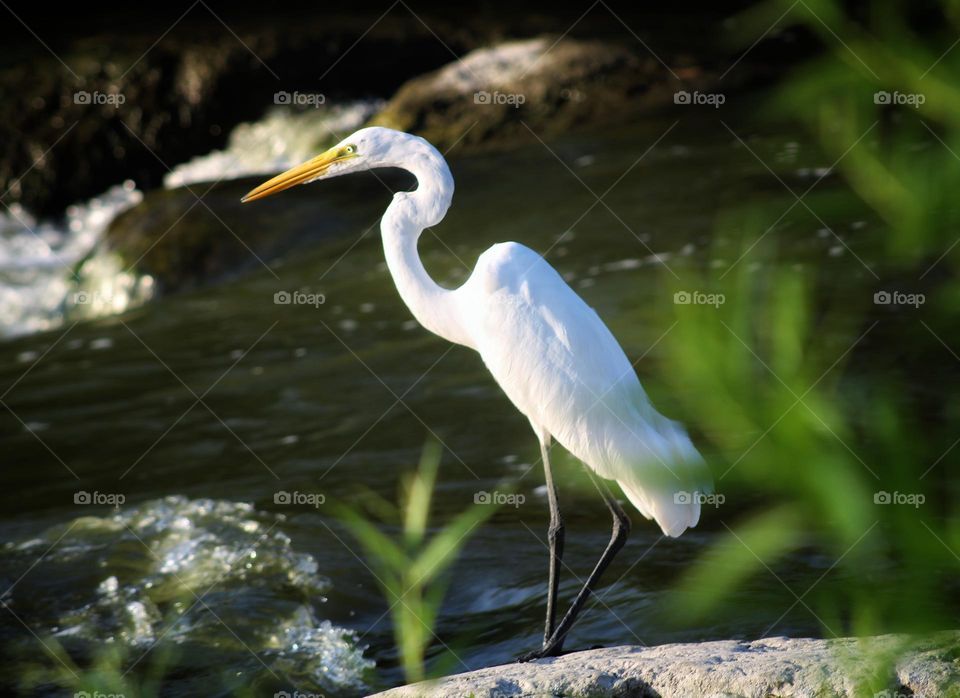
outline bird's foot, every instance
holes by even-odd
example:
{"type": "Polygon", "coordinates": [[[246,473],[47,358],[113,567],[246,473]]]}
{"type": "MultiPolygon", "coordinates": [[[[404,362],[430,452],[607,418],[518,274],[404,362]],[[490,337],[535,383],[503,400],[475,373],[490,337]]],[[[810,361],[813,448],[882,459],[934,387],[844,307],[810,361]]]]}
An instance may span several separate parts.
{"type": "Polygon", "coordinates": [[[558,644],[548,644],[536,650],[521,655],[516,659],[517,663],[524,663],[548,657],[560,656],[562,647],[558,644]]]}
{"type": "Polygon", "coordinates": [[[537,650],[525,653],[517,657],[516,662],[519,663],[526,663],[535,660],[543,658],[544,656],[541,650],[537,650]]]}

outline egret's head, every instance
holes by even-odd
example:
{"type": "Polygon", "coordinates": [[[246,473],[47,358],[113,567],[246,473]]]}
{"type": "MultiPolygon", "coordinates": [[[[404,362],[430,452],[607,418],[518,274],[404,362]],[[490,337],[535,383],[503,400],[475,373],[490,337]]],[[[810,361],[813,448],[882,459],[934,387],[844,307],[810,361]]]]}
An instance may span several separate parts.
{"type": "Polygon", "coordinates": [[[242,198],[242,202],[247,202],[273,195],[296,185],[333,177],[364,169],[395,165],[397,158],[397,151],[409,139],[421,140],[413,136],[395,130],[379,127],[368,127],[354,133],[323,153],[302,164],[292,168],[263,183],[249,192],[242,198]]]}

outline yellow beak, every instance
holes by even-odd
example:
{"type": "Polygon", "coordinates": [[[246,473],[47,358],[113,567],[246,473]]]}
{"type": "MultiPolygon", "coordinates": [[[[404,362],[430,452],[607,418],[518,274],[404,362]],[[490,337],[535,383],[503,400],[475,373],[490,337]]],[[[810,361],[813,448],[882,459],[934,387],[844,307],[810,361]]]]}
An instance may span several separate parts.
{"type": "Polygon", "coordinates": [[[244,203],[267,197],[320,176],[334,163],[353,156],[350,152],[338,147],[327,151],[270,179],[247,193],[240,201],[244,203]]]}

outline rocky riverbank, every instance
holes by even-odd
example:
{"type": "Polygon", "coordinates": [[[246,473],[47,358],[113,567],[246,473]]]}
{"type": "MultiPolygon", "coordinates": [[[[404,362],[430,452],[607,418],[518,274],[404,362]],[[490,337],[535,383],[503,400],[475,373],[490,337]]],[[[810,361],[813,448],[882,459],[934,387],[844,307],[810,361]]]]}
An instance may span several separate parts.
{"type": "MultiPolygon", "coordinates": [[[[196,6],[172,26],[161,20],[124,29],[111,20],[109,37],[80,31],[60,40],[51,54],[29,34],[10,46],[0,64],[0,186],[5,204],[18,202],[35,215],[48,216],[131,178],[142,191],[158,186],[170,168],[194,156],[223,146],[235,125],[259,118],[276,103],[276,93],[322,95],[327,105],[372,98],[393,99],[380,120],[450,144],[475,122],[464,146],[528,136],[516,116],[548,135],[579,124],[623,120],[664,97],[649,99],[656,86],[720,73],[736,56],[717,44],[709,11],[695,28],[681,15],[660,14],[655,20],[596,9],[571,24],[572,18],[528,8],[479,15],[467,25],[439,9],[412,13],[401,5],[388,12],[360,9],[345,17],[323,10],[271,15],[270,19],[244,17],[219,18],[196,6]],[[470,52],[519,40],[515,49],[467,56],[470,52]],[[498,92],[523,96],[523,105],[496,102],[498,92]],[[473,103],[474,92],[490,92],[492,100],[484,106],[473,103]],[[466,69],[469,79],[451,83],[445,79],[466,69]]],[[[724,85],[729,88],[758,74],[759,67],[742,62],[724,85]]]]}
{"type": "MultiPolygon", "coordinates": [[[[236,35],[223,28],[182,24],[158,41],[151,34],[107,41],[94,38],[79,41],[58,55],[63,63],[45,54],[34,58],[38,68],[25,72],[20,63],[0,69],[0,185],[5,203],[18,202],[37,215],[57,214],[67,205],[99,194],[110,186],[131,178],[143,191],[159,186],[169,169],[191,157],[223,146],[234,125],[261,117],[269,107],[284,103],[283,94],[322,94],[327,104],[373,95],[390,95],[408,76],[436,68],[451,58],[447,49],[411,17],[386,18],[375,26],[352,48],[372,20],[359,16],[331,23],[307,19],[299,23],[279,22],[244,28],[236,35]],[[403,54],[403,62],[383,61],[383,55],[403,54]],[[319,66],[331,67],[318,82],[319,66]],[[347,66],[333,66],[345,54],[347,66]]],[[[462,32],[450,36],[451,50],[464,51],[477,45],[481,37],[462,32]]]]}
{"type": "Polygon", "coordinates": [[[828,640],[775,637],[750,642],[724,641],[644,647],[629,646],[589,650],[524,664],[511,664],[455,675],[436,681],[401,687],[377,694],[378,698],[449,698],[468,696],[495,698],[557,696],[580,698],[602,696],[676,698],[708,696],[763,698],[770,696],[871,696],[875,698],[960,696],[960,632],[947,632],[921,641],[904,636],[888,635],[863,640],[850,638],[828,640]]]}

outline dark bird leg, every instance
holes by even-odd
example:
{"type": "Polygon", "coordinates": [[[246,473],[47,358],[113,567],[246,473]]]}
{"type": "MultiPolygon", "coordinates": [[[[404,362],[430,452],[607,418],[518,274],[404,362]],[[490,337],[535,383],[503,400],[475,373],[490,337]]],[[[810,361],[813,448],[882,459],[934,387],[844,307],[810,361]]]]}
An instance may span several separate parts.
{"type": "Polygon", "coordinates": [[[545,443],[541,441],[541,448],[550,513],[550,521],[548,531],[548,540],[550,553],[546,618],[543,644],[546,646],[554,631],[556,623],[556,615],[559,578],[559,568],[562,563],[564,544],[564,524],[560,513],[556,489],[549,460],[549,436],[545,443]]]}
{"type": "Polygon", "coordinates": [[[595,477],[591,471],[587,469],[588,474],[600,493],[613,518],[612,536],[593,570],[568,611],[555,629],[550,638],[546,640],[542,648],[522,656],[517,660],[523,662],[559,654],[566,636],[598,581],[618,551],[623,547],[630,530],[630,520],[605,483],[595,477]]]}

